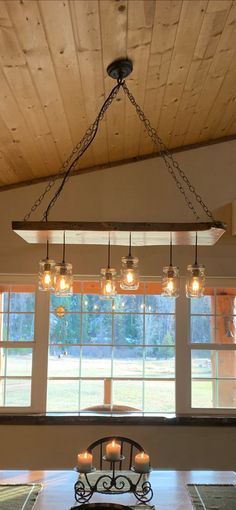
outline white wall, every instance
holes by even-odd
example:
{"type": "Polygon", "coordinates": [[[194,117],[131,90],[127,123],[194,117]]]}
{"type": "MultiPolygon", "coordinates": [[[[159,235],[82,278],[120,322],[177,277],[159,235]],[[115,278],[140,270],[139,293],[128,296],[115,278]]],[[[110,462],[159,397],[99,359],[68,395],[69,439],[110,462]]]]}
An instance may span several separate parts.
{"type": "MultiPolygon", "coordinates": [[[[62,196],[58,201],[49,219],[62,220],[101,221],[105,220],[130,221],[195,221],[159,157],[147,160],[73,177],[67,184],[62,196]]],[[[236,140],[176,154],[176,157],[192,182],[214,213],[216,218],[229,223],[229,232],[213,247],[202,247],[199,251],[199,261],[205,264],[209,275],[236,276],[235,254],[236,250],[236,238],[231,237],[231,202],[235,199],[236,189],[235,163],[236,159],[236,140]]],[[[22,220],[24,216],[43,189],[46,184],[39,184],[0,193],[0,234],[1,238],[0,261],[0,273],[36,273],[38,269],[38,260],[45,255],[44,245],[28,245],[15,234],[11,232],[11,220],[22,220]]],[[[70,246],[68,250],[68,260],[73,261],[75,274],[98,274],[106,259],[106,247],[70,246]]],[[[143,247],[134,250],[141,260],[141,271],[143,275],[160,275],[162,266],[168,261],[168,247],[143,247]]],[[[184,275],[186,266],[193,261],[193,249],[189,247],[177,247],[174,251],[174,259],[184,275]]],[[[120,258],[124,253],[124,248],[117,247],[112,250],[112,262],[119,268],[120,258]]],[[[60,246],[54,246],[52,254],[58,261],[61,257],[60,246]]],[[[31,219],[41,219],[42,211],[31,219]]],[[[207,222],[207,217],[203,214],[201,219],[207,222]]]]}
{"type": "Polygon", "coordinates": [[[177,469],[181,470],[198,469],[235,470],[236,447],[235,442],[235,427],[180,426],[100,425],[92,425],[67,426],[55,425],[36,425],[0,426],[1,442],[0,469],[71,469],[75,466],[77,453],[83,450],[92,442],[101,437],[119,435],[132,438],[141,444],[150,454],[152,466],[159,469],[177,469]]]}
{"type": "MultiPolygon", "coordinates": [[[[201,427],[136,426],[138,427],[85,425],[68,427],[64,426],[10,426],[0,425],[1,447],[0,468],[72,468],[75,463],[75,456],[78,450],[83,448],[92,440],[111,433],[130,436],[143,444],[151,453],[155,467],[185,469],[196,468],[235,469],[235,428],[201,427]]],[[[63,196],[59,200],[50,219],[92,221],[112,220],[129,221],[192,221],[192,218],[163,165],[160,158],[144,161],[74,177],[66,186],[63,196]]],[[[236,152],[236,140],[180,153],[176,156],[192,182],[215,214],[216,218],[229,223],[229,232],[213,247],[200,247],[199,261],[205,264],[209,275],[222,276],[236,276],[236,238],[231,237],[231,203],[236,197],[236,176],[235,172],[236,152]]],[[[0,260],[0,273],[36,273],[38,269],[38,260],[46,254],[43,246],[28,245],[11,231],[11,221],[22,219],[45,185],[41,184],[0,193],[0,235],[1,239],[0,260]]],[[[74,265],[74,271],[79,274],[97,274],[106,259],[106,249],[102,247],[68,247],[68,258],[74,265]]],[[[143,275],[160,275],[162,266],[168,261],[168,247],[151,247],[134,250],[141,260],[141,270],[143,275]]],[[[193,261],[193,248],[177,247],[174,251],[175,262],[179,265],[183,274],[187,264],[193,261]]],[[[115,248],[112,252],[113,263],[118,266],[125,249],[115,248]]],[[[60,247],[54,247],[52,255],[60,260],[60,247]]]]}

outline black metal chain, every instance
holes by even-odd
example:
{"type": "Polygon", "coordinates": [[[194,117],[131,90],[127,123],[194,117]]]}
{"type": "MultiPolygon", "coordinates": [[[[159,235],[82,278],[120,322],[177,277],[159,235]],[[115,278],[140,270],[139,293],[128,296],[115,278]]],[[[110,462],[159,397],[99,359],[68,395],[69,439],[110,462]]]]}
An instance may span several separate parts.
{"type": "Polygon", "coordinates": [[[28,221],[31,215],[41,204],[45,196],[49,192],[56,182],[56,180],[63,177],[63,179],[59,187],[49,203],[48,207],[43,214],[43,220],[47,221],[49,212],[59,197],[63,189],[78,161],[91,144],[95,137],[100,123],[102,120],[107,110],[115,98],[122,84],[122,80],[118,80],[117,84],[111,91],[109,95],[104,102],[93,124],[90,125],[82,139],[80,141],[75,147],[58,172],[52,178],[47,185],[42,193],[34,203],[30,210],[24,218],[24,221],[28,221]]]}
{"type": "Polygon", "coordinates": [[[95,137],[100,123],[109,107],[115,98],[121,86],[132,104],[135,108],[139,118],[144,125],[147,132],[154,144],[158,146],[160,155],[161,155],[170,174],[174,180],[178,189],[183,196],[189,208],[193,213],[197,221],[201,220],[193,204],[177,176],[176,170],[188,189],[194,196],[196,200],[210,219],[214,222],[215,220],[212,213],[208,208],[201,197],[196,191],[194,186],[190,182],[185,173],[180,167],[178,162],[173,156],[168,148],[159,136],[157,132],[152,126],[125,83],[122,79],[118,79],[117,85],[111,91],[109,95],[103,104],[93,124],[89,127],[81,140],[75,147],[58,172],[49,182],[42,193],[34,203],[29,211],[24,218],[24,221],[28,221],[31,215],[40,205],[44,198],[54,185],[59,178],[63,178],[61,183],[51,200],[47,208],[43,214],[43,220],[48,221],[48,215],[50,211],[59,197],[63,189],[78,161],[91,144],[95,137]]]}
{"type": "Polygon", "coordinates": [[[137,103],[134,97],[128,88],[125,82],[123,82],[122,87],[125,93],[134,107],[141,121],[144,125],[149,136],[153,140],[154,144],[158,146],[160,155],[163,159],[168,170],[175,182],[177,187],[182,195],[183,195],[188,207],[193,213],[198,221],[200,218],[194,206],[185,191],[175,172],[175,169],[188,188],[209,218],[214,222],[215,220],[212,213],[208,208],[201,197],[196,191],[194,187],[190,182],[185,173],[180,167],[178,161],[174,158],[172,154],[161,138],[159,136],[157,132],[151,125],[149,121],[140,107],[137,103]]]}

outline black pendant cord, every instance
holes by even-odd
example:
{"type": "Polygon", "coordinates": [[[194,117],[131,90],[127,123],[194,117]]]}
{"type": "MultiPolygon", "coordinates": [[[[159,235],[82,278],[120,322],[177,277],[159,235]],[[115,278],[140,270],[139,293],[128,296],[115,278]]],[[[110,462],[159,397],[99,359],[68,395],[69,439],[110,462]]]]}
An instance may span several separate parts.
{"type": "Polygon", "coordinates": [[[48,262],[49,258],[49,242],[47,238],[46,249],[46,259],[48,262]]]}
{"type": "Polygon", "coordinates": [[[173,250],[172,237],[172,232],[170,232],[170,262],[169,264],[172,268],[172,254],[173,250]]]}
{"type": "Polygon", "coordinates": [[[64,230],[63,237],[63,251],[62,260],[62,264],[65,264],[65,255],[66,249],[65,236],[65,232],[64,230]]]}
{"type": "Polygon", "coordinates": [[[131,257],[132,256],[131,253],[131,233],[130,231],[129,238],[129,252],[128,256],[131,257]]]}
{"type": "Polygon", "coordinates": [[[197,233],[196,231],[195,246],[195,261],[194,265],[198,265],[198,245],[197,241],[198,241],[197,233]]]}
{"type": "Polygon", "coordinates": [[[110,232],[109,232],[108,247],[108,261],[107,268],[110,269],[110,250],[111,252],[110,243],[110,232]]]}

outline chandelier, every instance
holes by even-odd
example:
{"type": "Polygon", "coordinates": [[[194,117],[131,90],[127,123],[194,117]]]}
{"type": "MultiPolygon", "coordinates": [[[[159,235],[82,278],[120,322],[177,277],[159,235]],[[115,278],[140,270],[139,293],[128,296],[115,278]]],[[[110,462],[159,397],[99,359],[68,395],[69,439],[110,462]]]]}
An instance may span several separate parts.
{"type": "Polygon", "coordinates": [[[122,257],[120,284],[122,289],[131,291],[138,288],[139,284],[138,258],[131,254],[131,241],[133,246],[170,245],[170,258],[169,265],[163,268],[162,285],[162,292],[164,296],[179,297],[179,268],[172,265],[172,253],[173,245],[195,245],[195,263],[187,267],[188,275],[186,286],[186,297],[199,297],[203,295],[205,283],[205,268],[197,261],[197,251],[198,245],[214,245],[225,231],[226,227],[223,223],[214,219],[213,215],[169,149],[152,126],[126,84],[125,79],[131,73],[133,68],[132,61],[128,59],[120,59],[111,63],[107,69],[107,74],[117,82],[104,102],[95,120],[86,131],[83,137],[73,150],[60,169],[47,184],[44,190],[25,216],[23,221],[12,221],[12,230],[29,243],[45,243],[47,247],[46,258],[40,261],[39,282],[39,290],[48,290],[60,296],[71,294],[73,281],[72,265],[65,261],[65,244],[71,244],[108,245],[108,260],[107,267],[101,270],[101,297],[106,298],[112,298],[116,294],[117,277],[116,270],[110,267],[110,254],[111,244],[120,245],[129,247],[128,255],[122,257]],[[106,112],[112,104],[121,89],[132,105],[164,162],[167,170],[172,178],[186,205],[191,211],[194,217],[194,222],[188,223],[110,222],[89,222],[49,221],[49,214],[60,196],[66,183],[77,166],[79,160],[92,143],[106,112]],[[61,181],[43,213],[42,221],[32,221],[31,216],[38,208],[48,194],[55,186],[59,178],[61,181]],[[56,264],[49,256],[49,244],[63,244],[63,255],[62,262],[56,264]],[[204,222],[200,221],[199,209],[205,213],[208,221],[204,222]]]}

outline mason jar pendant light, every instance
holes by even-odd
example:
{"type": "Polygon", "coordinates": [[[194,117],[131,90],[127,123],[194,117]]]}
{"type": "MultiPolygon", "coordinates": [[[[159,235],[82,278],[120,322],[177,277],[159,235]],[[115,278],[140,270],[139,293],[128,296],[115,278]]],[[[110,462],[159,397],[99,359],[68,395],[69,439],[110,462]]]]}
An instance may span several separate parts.
{"type": "Polygon", "coordinates": [[[38,287],[40,291],[50,291],[54,289],[54,283],[55,265],[55,261],[51,259],[49,259],[49,243],[47,239],[47,244],[46,259],[40,260],[39,265],[39,287],[38,287]]]}
{"type": "Polygon", "coordinates": [[[162,295],[164,296],[177,298],[179,295],[180,280],[179,279],[179,269],[177,266],[173,266],[172,263],[172,232],[170,232],[170,261],[169,266],[167,266],[163,267],[162,284],[162,295]]]}
{"type": "Polygon", "coordinates": [[[131,251],[131,233],[130,231],[129,240],[129,252],[128,256],[123,256],[121,260],[122,265],[120,273],[121,273],[120,285],[121,289],[128,290],[134,290],[138,289],[139,285],[139,277],[138,264],[139,260],[138,257],[136,257],[132,256],[131,251]]]}
{"type": "Polygon", "coordinates": [[[69,296],[73,294],[73,282],[72,263],[65,263],[65,233],[64,231],[63,240],[63,255],[62,262],[56,264],[55,268],[54,291],[55,295],[63,297],[64,296],[69,296]]]}
{"type": "Polygon", "coordinates": [[[187,268],[188,273],[186,285],[186,296],[190,298],[194,297],[197,298],[201,297],[204,295],[205,283],[205,267],[202,265],[198,264],[197,257],[198,253],[197,252],[197,233],[196,231],[195,253],[195,263],[192,265],[188,265],[187,268]]]}
{"type": "Polygon", "coordinates": [[[100,281],[100,287],[101,293],[100,297],[103,299],[110,299],[114,298],[117,292],[116,289],[116,271],[115,269],[110,267],[110,233],[109,231],[108,250],[108,261],[107,266],[106,268],[102,268],[100,274],[101,274],[100,281]]]}

